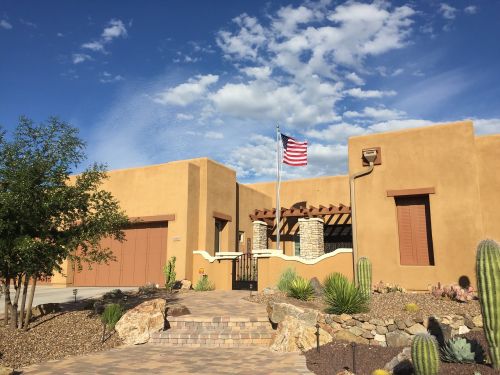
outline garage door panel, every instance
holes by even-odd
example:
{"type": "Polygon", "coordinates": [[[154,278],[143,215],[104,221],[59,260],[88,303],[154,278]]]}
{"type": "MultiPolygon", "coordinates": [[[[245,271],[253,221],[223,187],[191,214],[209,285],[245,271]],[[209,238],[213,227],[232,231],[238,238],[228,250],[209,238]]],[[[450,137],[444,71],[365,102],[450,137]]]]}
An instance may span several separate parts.
{"type": "Polygon", "coordinates": [[[125,236],[125,241],[121,242],[109,238],[103,239],[101,246],[111,249],[117,261],[110,261],[109,264],[93,265],[90,271],[87,264],[82,264],[83,268],[82,272],[74,272],[74,286],[140,286],[149,283],[164,285],[162,269],[165,264],[167,256],[167,222],[164,223],[153,223],[137,225],[130,229],[124,230],[125,236]]]}

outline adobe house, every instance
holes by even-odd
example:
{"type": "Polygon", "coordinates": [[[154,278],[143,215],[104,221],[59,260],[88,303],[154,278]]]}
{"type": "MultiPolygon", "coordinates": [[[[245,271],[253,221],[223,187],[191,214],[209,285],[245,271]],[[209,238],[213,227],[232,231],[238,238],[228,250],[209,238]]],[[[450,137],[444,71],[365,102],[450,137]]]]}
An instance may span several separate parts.
{"type": "Polygon", "coordinates": [[[353,261],[364,255],[372,261],[374,283],[382,280],[415,290],[425,290],[429,284],[458,282],[461,277],[474,284],[474,261],[476,244],[483,238],[500,239],[500,135],[475,136],[472,121],[440,125],[353,137],[348,142],[348,175],[284,181],[281,186],[281,250],[276,250],[276,222],[275,182],[243,184],[237,182],[234,170],[206,158],[178,161],[145,167],[111,171],[104,186],[120,201],[122,207],[137,224],[126,230],[127,241],[122,243],[107,240],[103,243],[114,251],[117,261],[76,272],[69,263],[64,264],[65,275],[52,276],[52,283],[76,286],[130,286],[151,283],[163,284],[162,267],[170,256],[177,257],[176,276],[196,281],[205,274],[218,289],[261,288],[274,285],[284,268],[293,267],[304,277],[317,277],[321,280],[329,273],[337,271],[353,278],[353,261]]]}

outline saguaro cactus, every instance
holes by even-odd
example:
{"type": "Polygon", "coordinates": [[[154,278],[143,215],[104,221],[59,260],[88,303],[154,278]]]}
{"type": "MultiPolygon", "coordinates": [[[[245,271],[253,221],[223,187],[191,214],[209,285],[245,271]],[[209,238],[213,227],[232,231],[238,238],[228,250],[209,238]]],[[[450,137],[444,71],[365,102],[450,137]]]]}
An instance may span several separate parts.
{"type": "Polygon", "coordinates": [[[411,355],[414,368],[416,375],[438,375],[440,360],[437,340],[432,336],[428,334],[417,334],[412,341],[411,350],[411,355]]]}
{"type": "Polygon", "coordinates": [[[372,267],[371,263],[368,258],[364,257],[359,258],[357,263],[358,283],[360,289],[365,296],[369,297],[371,296],[372,280],[372,267]]]}
{"type": "Polygon", "coordinates": [[[478,244],[476,259],[476,273],[477,279],[479,300],[482,314],[484,331],[489,347],[490,358],[495,369],[500,369],[500,247],[494,240],[483,240],[478,244]]]}

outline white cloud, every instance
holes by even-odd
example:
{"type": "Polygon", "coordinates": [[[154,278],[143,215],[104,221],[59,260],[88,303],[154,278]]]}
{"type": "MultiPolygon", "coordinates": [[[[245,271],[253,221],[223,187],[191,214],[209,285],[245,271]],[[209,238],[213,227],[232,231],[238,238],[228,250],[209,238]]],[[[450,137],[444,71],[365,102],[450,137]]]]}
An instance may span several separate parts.
{"type": "Polygon", "coordinates": [[[366,134],[367,130],[363,127],[355,124],[351,124],[344,122],[330,125],[326,128],[321,130],[314,129],[306,132],[306,136],[313,138],[335,143],[345,143],[348,137],[366,134]]]}
{"type": "Polygon", "coordinates": [[[235,57],[239,59],[244,59],[255,60],[257,56],[259,48],[263,45],[266,40],[264,29],[258,22],[256,18],[248,16],[247,14],[243,14],[233,19],[233,21],[240,29],[236,35],[232,35],[230,32],[224,31],[219,31],[217,39],[217,43],[227,56],[228,57],[235,57]]]}
{"type": "Polygon", "coordinates": [[[90,55],[81,53],[76,53],[72,55],[72,60],[73,64],[78,64],[82,63],[86,61],[92,60],[92,58],[90,55]]]}
{"type": "Polygon", "coordinates": [[[112,75],[112,74],[105,71],[102,73],[101,74],[99,80],[102,83],[111,83],[118,82],[124,80],[124,77],[120,75],[112,75]]]}
{"type": "Polygon", "coordinates": [[[367,99],[380,98],[397,95],[395,94],[397,93],[393,90],[386,91],[376,90],[363,90],[359,88],[355,88],[347,90],[346,89],[346,93],[350,96],[361,99],[367,99]]]}
{"type": "Polygon", "coordinates": [[[365,81],[354,72],[352,72],[348,74],[347,73],[346,78],[357,85],[361,85],[360,86],[365,84],[365,81]]]}
{"type": "Polygon", "coordinates": [[[206,138],[213,139],[223,139],[224,137],[223,133],[219,132],[211,131],[209,131],[204,134],[204,135],[206,138]]]}
{"type": "Polygon", "coordinates": [[[176,115],[176,119],[179,120],[184,121],[189,120],[193,120],[194,118],[194,116],[190,114],[178,113],[176,115]]]}
{"type": "Polygon", "coordinates": [[[350,118],[369,118],[380,121],[383,120],[390,120],[400,118],[406,114],[403,111],[393,110],[381,107],[377,108],[373,107],[365,107],[362,112],[352,111],[347,111],[343,113],[343,116],[350,118]]]}
{"type": "Polygon", "coordinates": [[[492,118],[490,119],[473,119],[474,124],[476,132],[476,134],[482,135],[491,134],[500,134],[500,118],[492,118]]]}
{"type": "Polygon", "coordinates": [[[183,83],[173,88],[169,88],[155,95],[154,102],[165,105],[169,104],[181,106],[185,106],[203,98],[207,92],[209,86],[217,82],[219,78],[217,75],[207,74],[209,75],[199,75],[194,78],[189,79],[187,83],[183,83]]]}
{"type": "Polygon", "coordinates": [[[469,5],[471,6],[468,6],[464,8],[464,12],[467,14],[476,14],[478,10],[478,7],[474,5],[469,5]]]}
{"type": "Polygon", "coordinates": [[[98,41],[94,41],[92,42],[88,42],[81,45],[81,48],[90,50],[95,51],[103,52],[105,51],[103,43],[98,41]]]}
{"type": "Polygon", "coordinates": [[[103,31],[101,36],[102,38],[105,42],[109,42],[113,39],[120,37],[126,37],[127,35],[127,31],[124,24],[121,20],[115,19],[111,19],[113,20],[110,20],[108,25],[103,31]]]}
{"type": "Polygon", "coordinates": [[[12,29],[13,28],[12,24],[7,21],[8,20],[2,19],[0,21],[0,28],[2,28],[8,30],[12,29]]]}
{"type": "Polygon", "coordinates": [[[457,11],[458,11],[455,7],[451,6],[450,5],[445,3],[441,3],[440,5],[440,9],[439,9],[442,14],[444,18],[451,20],[456,18],[457,11]]]}
{"type": "Polygon", "coordinates": [[[242,70],[247,76],[252,77],[258,79],[266,79],[270,77],[272,72],[271,68],[268,66],[265,66],[261,67],[247,67],[242,69],[242,70]]]}

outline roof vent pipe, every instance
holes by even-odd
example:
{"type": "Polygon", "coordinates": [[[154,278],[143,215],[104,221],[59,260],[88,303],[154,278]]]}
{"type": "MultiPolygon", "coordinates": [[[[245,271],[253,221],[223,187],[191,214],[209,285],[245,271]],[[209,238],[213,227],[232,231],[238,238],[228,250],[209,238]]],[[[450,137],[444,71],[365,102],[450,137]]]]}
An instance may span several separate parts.
{"type": "Polygon", "coordinates": [[[351,210],[351,224],[352,228],[353,248],[353,272],[354,282],[357,286],[357,282],[356,265],[358,256],[357,241],[356,209],[355,189],[355,185],[354,180],[359,177],[369,174],[373,171],[374,167],[374,163],[377,157],[377,150],[374,149],[362,150],[362,157],[370,164],[367,168],[350,176],[350,188],[351,210]]]}

